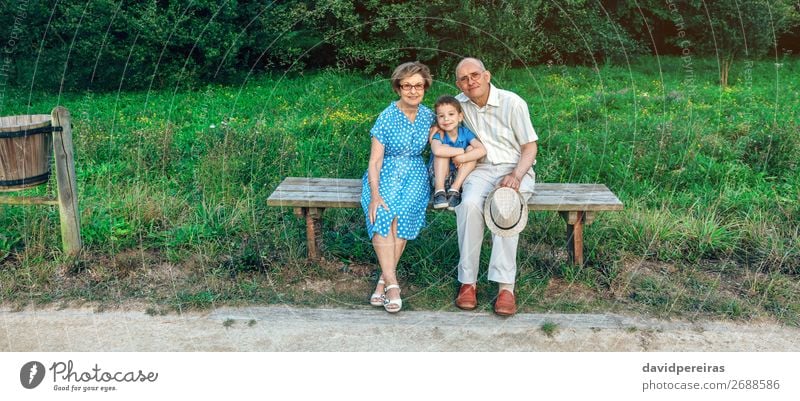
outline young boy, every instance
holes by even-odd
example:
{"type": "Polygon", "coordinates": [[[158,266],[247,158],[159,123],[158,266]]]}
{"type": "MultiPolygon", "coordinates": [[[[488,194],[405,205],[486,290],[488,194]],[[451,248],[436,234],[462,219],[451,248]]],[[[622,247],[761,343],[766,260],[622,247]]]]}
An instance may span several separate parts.
{"type": "Polygon", "coordinates": [[[434,194],[433,199],[434,209],[446,208],[452,210],[461,203],[461,187],[468,174],[475,168],[478,160],[486,155],[485,147],[467,127],[462,125],[463,115],[460,103],[457,99],[451,96],[442,96],[436,101],[434,109],[438,128],[442,131],[434,134],[430,141],[432,153],[429,165],[429,171],[433,179],[434,194]]]}

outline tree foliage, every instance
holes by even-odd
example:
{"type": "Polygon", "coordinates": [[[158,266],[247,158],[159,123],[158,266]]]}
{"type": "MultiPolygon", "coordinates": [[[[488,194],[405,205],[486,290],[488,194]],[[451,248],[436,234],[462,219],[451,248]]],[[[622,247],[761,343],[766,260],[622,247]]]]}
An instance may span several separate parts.
{"type": "Polygon", "coordinates": [[[258,71],[298,71],[311,67],[336,67],[367,72],[385,71],[402,61],[416,59],[446,71],[459,56],[478,55],[494,68],[538,64],[595,64],[618,61],[645,52],[682,54],[688,48],[693,54],[718,56],[722,60],[732,60],[734,56],[759,57],[778,51],[775,40],[798,25],[798,10],[791,0],[737,0],[714,2],[695,0],[434,0],[422,2],[406,0],[291,0],[267,3],[254,0],[151,0],[143,2],[130,0],[26,0],[0,2],[0,45],[4,44],[2,78],[19,86],[69,90],[81,88],[107,89],[161,87],[207,81],[225,81],[258,71]]]}
{"type": "Polygon", "coordinates": [[[651,45],[653,50],[660,49],[684,55],[714,56],[720,62],[720,80],[723,86],[727,85],[727,78],[730,67],[735,59],[756,59],[771,55],[777,58],[783,52],[778,46],[779,38],[800,26],[800,4],[793,0],[739,0],[717,1],[691,0],[627,0],[623,2],[608,1],[624,25],[628,27],[634,39],[651,45]]]}
{"type": "Polygon", "coordinates": [[[728,75],[731,65],[736,58],[744,58],[755,59],[769,54],[778,55],[777,41],[779,36],[787,32],[797,17],[792,0],[741,0],[714,2],[704,2],[700,0],[691,0],[683,5],[687,28],[692,30],[693,45],[698,53],[715,55],[720,61],[720,84],[726,87],[728,83],[728,75]]]}

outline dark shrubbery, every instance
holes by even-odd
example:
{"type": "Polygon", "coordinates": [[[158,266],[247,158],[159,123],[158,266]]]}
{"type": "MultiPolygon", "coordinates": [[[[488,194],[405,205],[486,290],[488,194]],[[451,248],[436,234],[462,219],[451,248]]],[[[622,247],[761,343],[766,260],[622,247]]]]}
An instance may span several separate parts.
{"type": "Polygon", "coordinates": [[[204,81],[226,81],[240,73],[290,65],[296,60],[305,60],[304,55],[319,34],[306,28],[306,22],[318,22],[319,18],[306,19],[306,14],[312,15],[304,2],[292,1],[268,8],[255,1],[224,1],[200,0],[176,2],[159,1],[71,0],[61,1],[54,5],[46,1],[30,0],[8,8],[0,16],[0,24],[12,30],[0,32],[0,39],[14,35],[19,38],[6,57],[15,66],[7,74],[11,83],[23,88],[33,87],[51,90],[96,89],[100,90],[161,88],[204,81]]]}
{"type": "Polygon", "coordinates": [[[741,1],[734,5],[713,5],[708,15],[701,1],[570,0],[561,2],[521,0],[494,1],[440,0],[418,1],[336,0],[292,0],[267,4],[251,0],[138,1],[126,0],[65,0],[61,1],[27,0],[11,4],[5,1],[0,16],[0,44],[5,44],[2,79],[19,88],[64,89],[146,89],[151,87],[192,86],[198,82],[240,80],[245,76],[258,71],[299,71],[311,67],[328,67],[372,73],[384,72],[404,60],[420,60],[440,71],[451,71],[454,60],[467,54],[483,58],[494,69],[515,66],[577,64],[594,65],[628,59],[642,53],[681,54],[687,45],[692,55],[713,55],[724,63],[737,54],[752,58],[784,51],[776,45],[782,35],[792,35],[789,28],[798,26],[798,11],[789,0],[771,0],[769,6],[754,1],[741,1]]]}

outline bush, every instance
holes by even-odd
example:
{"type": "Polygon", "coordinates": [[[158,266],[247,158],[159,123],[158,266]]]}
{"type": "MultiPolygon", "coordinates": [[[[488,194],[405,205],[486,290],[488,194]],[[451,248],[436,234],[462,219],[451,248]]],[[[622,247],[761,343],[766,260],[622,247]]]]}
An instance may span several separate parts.
{"type": "MultiPolygon", "coordinates": [[[[294,1],[272,7],[266,7],[254,1],[227,1],[197,0],[190,2],[149,2],[98,0],[67,0],[56,3],[52,8],[41,1],[32,0],[21,4],[14,12],[2,14],[0,21],[14,27],[7,37],[20,36],[9,56],[15,68],[8,73],[11,82],[27,90],[33,82],[35,88],[53,91],[87,89],[107,90],[120,88],[133,89],[160,88],[178,85],[192,86],[200,81],[227,81],[242,73],[274,66],[290,65],[309,48],[314,38],[304,26],[307,11],[304,2],[294,1]]],[[[2,34],[3,44],[8,40],[2,34]]]]}
{"type": "Polygon", "coordinates": [[[537,63],[593,62],[616,57],[638,46],[615,20],[587,0],[576,0],[559,7],[549,2],[506,1],[457,2],[438,0],[423,2],[401,1],[389,3],[373,1],[319,0],[277,2],[271,5],[245,0],[222,2],[199,0],[188,2],[146,2],[103,0],[65,0],[52,5],[45,1],[30,0],[1,15],[0,22],[12,30],[0,32],[4,44],[13,36],[15,47],[6,50],[12,67],[7,74],[12,83],[27,90],[33,82],[35,88],[57,91],[91,88],[98,90],[162,88],[177,85],[193,86],[200,81],[225,81],[261,70],[299,71],[308,67],[329,67],[370,72],[389,70],[402,61],[417,59],[450,72],[454,58],[468,55],[483,57],[492,68],[537,63]]]}
{"type": "Polygon", "coordinates": [[[332,39],[339,65],[372,71],[378,68],[390,68],[404,60],[415,59],[437,66],[443,71],[452,71],[452,59],[468,56],[477,56],[494,68],[530,65],[536,63],[561,64],[579,62],[592,63],[621,58],[625,53],[638,53],[642,49],[613,18],[594,6],[593,2],[580,0],[557,6],[551,2],[514,0],[510,1],[463,1],[459,2],[437,1],[388,4],[366,1],[353,8],[336,7],[328,16],[333,22],[325,36],[332,39]]]}
{"type": "Polygon", "coordinates": [[[327,67],[383,74],[404,60],[420,60],[449,75],[456,59],[469,55],[482,58],[493,70],[537,64],[559,65],[579,63],[595,66],[609,62],[626,61],[648,49],[659,54],[681,54],[685,41],[692,55],[715,54],[720,43],[723,61],[746,48],[749,59],[779,51],[774,44],[800,24],[800,16],[790,0],[771,0],[769,10],[759,2],[746,1],[731,5],[713,3],[710,22],[703,2],[610,1],[571,0],[562,2],[519,0],[446,0],[381,2],[374,0],[291,0],[266,4],[252,0],[225,1],[199,0],[190,1],[64,0],[57,2],[26,0],[0,12],[0,41],[3,45],[2,78],[27,91],[32,87],[58,92],[87,88],[99,90],[162,88],[172,86],[194,87],[198,82],[242,80],[245,75],[265,70],[299,72],[307,68],[327,67]]]}

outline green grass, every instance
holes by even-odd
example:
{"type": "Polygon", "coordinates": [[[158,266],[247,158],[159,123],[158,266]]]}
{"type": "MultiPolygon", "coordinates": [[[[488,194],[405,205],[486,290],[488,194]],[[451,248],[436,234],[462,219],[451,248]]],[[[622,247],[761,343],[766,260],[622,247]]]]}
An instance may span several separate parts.
{"type": "MultiPolygon", "coordinates": [[[[376,262],[359,210],[327,210],[323,224],[325,261],[315,265],[305,263],[304,224],[287,209],[266,207],[266,199],[285,176],[361,177],[368,161],[369,130],[377,115],[394,97],[385,78],[323,71],[296,76],[258,76],[238,86],[206,86],[187,91],[49,94],[8,91],[2,115],[46,113],[58,103],[68,107],[73,117],[84,254],[77,260],[65,260],[59,249],[58,212],[48,207],[0,206],[0,301],[17,303],[80,300],[112,304],[129,298],[179,310],[242,303],[287,303],[312,306],[361,307],[370,291],[376,262]]],[[[717,68],[713,60],[695,60],[689,72],[677,58],[647,59],[631,66],[494,71],[493,82],[526,98],[540,139],[537,172],[540,182],[602,182],[627,205],[623,212],[603,213],[586,230],[587,267],[578,268],[565,264],[563,221],[553,212],[534,212],[520,242],[518,291],[523,311],[587,312],[612,311],[737,319],[766,315],[796,325],[800,320],[800,288],[795,284],[800,270],[800,176],[796,154],[800,154],[800,60],[787,58],[779,69],[771,62],[756,62],[750,74],[734,66],[729,89],[716,86],[717,68]]],[[[458,252],[454,217],[448,213],[431,213],[419,239],[410,243],[398,269],[409,309],[452,310],[458,252]]],[[[456,93],[447,76],[425,95],[428,106],[440,95],[456,93]]],[[[494,291],[481,271],[479,294],[482,309],[489,312],[494,291]]],[[[52,184],[25,193],[53,192],[52,184]]],[[[481,256],[481,266],[488,265],[488,245],[481,256]]]]}
{"type": "Polygon", "coordinates": [[[558,325],[553,322],[547,321],[542,324],[540,328],[543,333],[547,336],[551,338],[554,337],[558,330],[558,325]]]}

